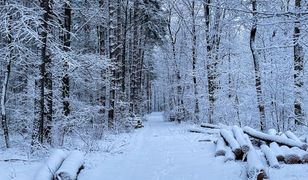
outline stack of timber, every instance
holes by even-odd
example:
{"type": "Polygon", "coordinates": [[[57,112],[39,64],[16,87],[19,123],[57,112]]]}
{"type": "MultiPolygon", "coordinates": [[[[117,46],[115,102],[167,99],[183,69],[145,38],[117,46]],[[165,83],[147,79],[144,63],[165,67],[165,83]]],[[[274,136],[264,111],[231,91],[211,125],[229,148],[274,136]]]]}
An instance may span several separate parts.
{"type": "Polygon", "coordinates": [[[274,129],[269,129],[266,133],[259,131],[247,126],[241,128],[237,126],[215,125],[205,123],[200,126],[209,129],[215,129],[219,130],[218,137],[215,142],[216,146],[215,152],[215,156],[225,156],[225,162],[230,161],[239,160],[247,162],[247,173],[248,179],[255,179],[260,180],[268,178],[266,171],[269,168],[280,168],[281,163],[290,164],[308,163],[308,144],[307,146],[308,135],[304,135],[299,138],[292,131],[278,132],[274,129]],[[251,142],[259,142],[258,144],[254,144],[251,142]]]}

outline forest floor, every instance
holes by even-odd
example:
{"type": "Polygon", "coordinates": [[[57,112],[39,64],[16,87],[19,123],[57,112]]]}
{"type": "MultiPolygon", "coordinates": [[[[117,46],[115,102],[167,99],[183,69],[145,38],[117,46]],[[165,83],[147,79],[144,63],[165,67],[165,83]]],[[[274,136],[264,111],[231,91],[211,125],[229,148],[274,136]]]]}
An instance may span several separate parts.
{"type": "MultiPolygon", "coordinates": [[[[146,123],[144,121],[144,128],[138,129],[134,132],[115,136],[111,139],[100,142],[101,150],[87,153],[86,160],[85,169],[81,171],[78,180],[181,180],[200,180],[204,179],[215,180],[236,180],[247,179],[246,174],[246,163],[238,161],[233,161],[225,163],[223,157],[214,157],[215,144],[201,140],[215,138],[208,135],[188,132],[188,129],[196,126],[188,124],[178,124],[164,121],[162,113],[153,113],[148,116],[146,123]]],[[[25,180],[31,180],[35,172],[42,163],[36,162],[4,162],[0,161],[0,180],[8,180],[12,179],[25,180]]],[[[308,180],[308,165],[302,165],[281,165],[281,169],[268,169],[270,179],[277,180],[308,180]]]]}

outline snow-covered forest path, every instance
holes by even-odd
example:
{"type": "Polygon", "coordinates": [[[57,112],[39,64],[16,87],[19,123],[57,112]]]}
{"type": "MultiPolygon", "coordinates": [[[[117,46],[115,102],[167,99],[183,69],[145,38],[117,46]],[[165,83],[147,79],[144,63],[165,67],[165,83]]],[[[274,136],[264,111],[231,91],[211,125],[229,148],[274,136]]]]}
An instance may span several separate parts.
{"type": "Polygon", "coordinates": [[[242,179],[241,176],[245,176],[245,172],[242,172],[244,168],[238,163],[233,162],[223,163],[223,159],[215,158],[213,154],[214,150],[214,145],[206,142],[198,142],[198,140],[204,139],[204,134],[191,133],[187,132],[186,126],[164,121],[163,117],[161,113],[153,113],[148,116],[148,121],[144,123],[145,127],[137,130],[132,137],[123,153],[110,156],[101,161],[98,165],[90,169],[85,169],[79,176],[79,180],[130,180],[190,180],[213,179],[227,180],[236,179],[242,179]]]}

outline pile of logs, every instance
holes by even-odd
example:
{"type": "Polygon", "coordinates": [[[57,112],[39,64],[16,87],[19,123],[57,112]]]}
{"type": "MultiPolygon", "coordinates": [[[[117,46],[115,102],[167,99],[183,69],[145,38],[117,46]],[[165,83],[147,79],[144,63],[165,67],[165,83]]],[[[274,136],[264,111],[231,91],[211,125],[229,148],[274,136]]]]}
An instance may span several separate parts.
{"type": "Polygon", "coordinates": [[[268,177],[266,173],[266,167],[275,168],[280,168],[280,163],[291,164],[308,163],[308,152],[307,137],[302,140],[290,131],[283,133],[279,133],[275,130],[271,129],[266,133],[261,132],[247,126],[243,128],[236,126],[231,126],[233,127],[222,125],[202,124],[200,127],[220,130],[219,136],[215,142],[216,145],[215,156],[224,156],[225,163],[227,161],[238,160],[247,161],[248,167],[247,174],[249,179],[254,179],[261,180],[268,177]],[[266,163],[262,160],[266,159],[266,163]]]}
{"type": "Polygon", "coordinates": [[[58,149],[53,152],[43,165],[41,166],[39,170],[36,174],[34,178],[34,180],[76,180],[79,173],[84,167],[84,154],[79,151],[72,151],[70,152],[63,150],[58,149]]]}

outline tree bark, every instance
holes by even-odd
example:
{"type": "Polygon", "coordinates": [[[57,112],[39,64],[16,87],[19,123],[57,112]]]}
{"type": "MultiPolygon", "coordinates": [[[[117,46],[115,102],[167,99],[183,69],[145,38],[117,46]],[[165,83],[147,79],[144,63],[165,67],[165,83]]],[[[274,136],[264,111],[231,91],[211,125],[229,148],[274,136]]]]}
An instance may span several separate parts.
{"type": "Polygon", "coordinates": [[[51,10],[51,4],[50,0],[41,0],[40,3],[41,8],[44,10],[43,16],[41,20],[42,22],[42,29],[39,33],[39,36],[42,43],[40,47],[41,55],[41,61],[39,67],[39,74],[38,79],[35,80],[35,95],[36,93],[35,99],[34,122],[32,136],[32,141],[31,143],[32,147],[38,143],[43,143],[44,135],[48,137],[51,135],[50,129],[52,126],[48,126],[45,130],[44,125],[44,118],[48,116],[47,121],[48,125],[51,125],[52,115],[52,84],[50,80],[47,84],[46,81],[46,76],[51,79],[51,72],[47,72],[45,68],[50,68],[51,62],[49,55],[47,51],[47,45],[48,23],[50,18],[51,10]],[[48,98],[47,101],[48,103],[46,108],[47,110],[45,113],[45,103],[44,105],[45,98],[48,98]],[[47,96],[45,97],[45,87],[47,91],[47,96]],[[47,116],[44,115],[47,113],[47,116]]]}
{"type": "MultiPolygon", "coordinates": [[[[64,30],[63,43],[63,47],[65,52],[69,52],[70,51],[71,41],[71,25],[72,21],[71,14],[71,0],[67,0],[69,1],[65,1],[64,8],[64,30]]],[[[63,113],[66,118],[70,113],[69,93],[70,89],[70,81],[68,72],[69,66],[68,61],[64,59],[64,63],[63,67],[64,71],[64,75],[62,78],[62,88],[63,108],[63,113]]]]}
{"type": "Polygon", "coordinates": [[[256,18],[257,12],[257,1],[255,0],[251,0],[252,7],[253,13],[253,22],[252,27],[250,33],[250,47],[252,54],[254,68],[255,78],[255,85],[257,97],[258,106],[260,118],[260,125],[261,131],[264,131],[266,129],[266,125],[265,110],[262,92],[261,81],[261,74],[259,64],[259,60],[258,53],[255,47],[256,47],[255,43],[257,31],[257,16],[256,18]]]}
{"type": "Polygon", "coordinates": [[[198,122],[199,120],[199,104],[197,84],[197,68],[196,70],[197,62],[197,39],[196,28],[196,24],[195,19],[196,21],[195,8],[195,1],[193,0],[192,3],[191,11],[192,21],[192,69],[193,72],[192,77],[193,75],[194,92],[195,104],[194,102],[195,110],[194,108],[195,121],[198,122]]]}
{"type": "Polygon", "coordinates": [[[296,18],[294,30],[294,76],[295,96],[294,106],[295,122],[296,124],[305,123],[303,122],[304,118],[304,115],[302,109],[302,88],[304,84],[303,78],[304,72],[304,51],[302,46],[300,43],[301,26],[300,19],[301,4],[301,0],[295,0],[295,6],[296,18]]]}
{"type": "MultiPolygon", "coordinates": [[[[7,11],[8,17],[8,25],[7,44],[9,53],[7,57],[5,58],[7,59],[6,70],[4,76],[4,80],[2,86],[1,105],[1,114],[2,126],[4,135],[4,139],[6,148],[10,148],[9,131],[7,118],[6,109],[7,93],[9,80],[11,72],[12,58],[13,53],[11,27],[11,22],[12,18],[9,11],[8,13],[7,11]]],[[[7,1],[4,1],[3,4],[6,5],[7,5],[7,1]]]]}

